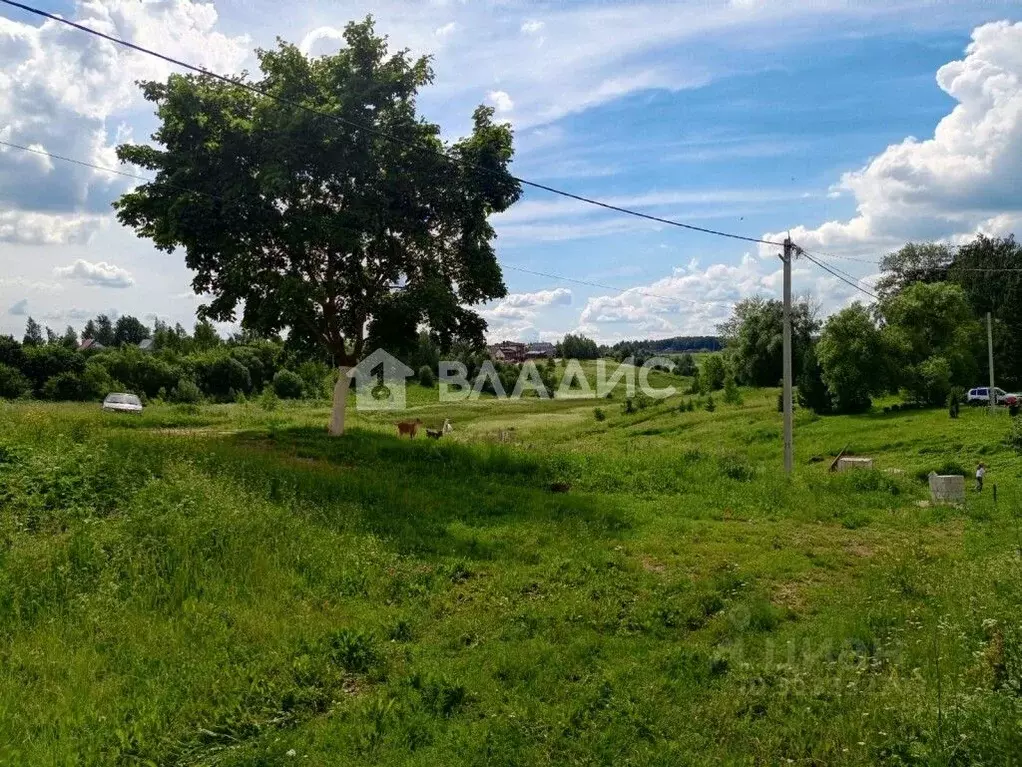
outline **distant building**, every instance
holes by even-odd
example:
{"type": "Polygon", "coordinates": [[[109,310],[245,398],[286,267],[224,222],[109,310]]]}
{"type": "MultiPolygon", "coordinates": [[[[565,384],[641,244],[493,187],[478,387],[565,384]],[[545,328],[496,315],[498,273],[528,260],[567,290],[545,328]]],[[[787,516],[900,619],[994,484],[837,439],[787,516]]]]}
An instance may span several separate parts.
{"type": "Polygon", "coordinates": [[[535,342],[527,345],[526,354],[526,359],[552,358],[555,356],[556,348],[554,344],[549,342],[535,342]]]}
{"type": "Polygon", "coordinates": [[[79,346],[79,350],[101,350],[106,348],[104,345],[95,340],[90,338],[87,338],[82,340],[79,346]]]}
{"type": "Polygon", "coordinates": [[[489,346],[488,349],[491,357],[496,361],[516,363],[524,362],[526,358],[527,348],[524,343],[509,341],[505,341],[500,343],[489,346]]]}
{"type": "Polygon", "coordinates": [[[154,339],[148,338],[141,341],[138,345],[138,349],[145,351],[149,351],[153,350],[154,346],[154,339]]]}

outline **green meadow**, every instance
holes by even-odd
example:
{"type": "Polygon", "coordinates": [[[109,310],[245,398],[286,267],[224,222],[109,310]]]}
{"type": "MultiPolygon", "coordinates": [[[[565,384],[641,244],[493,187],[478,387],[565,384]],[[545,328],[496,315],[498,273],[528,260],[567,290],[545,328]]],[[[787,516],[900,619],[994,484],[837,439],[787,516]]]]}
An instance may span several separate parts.
{"type": "MultiPolygon", "coordinates": [[[[827,417],[796,412],[796,474],[783,475],[777,390],[744,391],[741,405],[680,394],[659,402],[571,399],[438,403],[436,390],[411,386],[408,414],[435,429],[448,417],[455,431],[441,440],[397,438],[394,413],[349,413],[349,434],[327,437],[328,403],[149,406],[142,417],[104,415],[97,405],[0,403],[0,765],[1001,765],[1018,763],[1022,754],[1022,551],[1019,460],[1007,443],[1009,417],[966,408],[956,421],[937,410],[827,417]],[[980,459],[988,465],[987,488],[959,507],[929,505],[925,476],[930,470],[971,473],[980,459]],[[875,458],[876,470],[836,474],[827,470],[840,450],[875,458]]],[[[656,385],[687,383],[656,373],[656,385]]]]}

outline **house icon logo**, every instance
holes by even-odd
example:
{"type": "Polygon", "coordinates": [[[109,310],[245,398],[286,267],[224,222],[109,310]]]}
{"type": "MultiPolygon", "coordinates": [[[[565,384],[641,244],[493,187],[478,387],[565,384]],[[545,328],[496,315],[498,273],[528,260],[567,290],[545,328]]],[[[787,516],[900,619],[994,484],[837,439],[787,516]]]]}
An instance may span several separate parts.
{"type": "Polygon", "coordinates": [[[355,403],[357,410],[403,410],[406,406],[406,379],[414,374],[413,370],[398,359],[382,349],[377,349],[356,365],[349,374],[355,383],[356,391],[355,403]]]}

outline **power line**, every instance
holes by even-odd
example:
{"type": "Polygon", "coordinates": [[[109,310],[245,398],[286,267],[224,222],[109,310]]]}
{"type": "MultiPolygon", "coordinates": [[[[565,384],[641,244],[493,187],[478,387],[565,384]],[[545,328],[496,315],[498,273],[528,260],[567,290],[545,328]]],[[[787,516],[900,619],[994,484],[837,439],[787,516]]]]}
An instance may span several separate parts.
{"type": "MultiPolygon", "coordinates": [[[[865,286],[872,291],[876,291],[876,286],[862,278],[857,277],[841,269],[833,264],[826,264],[829,266],[835,271],[848,278],[853,280],[857,283],[865,286]]],[[[819,254],[812,254],[818,259],[823,259],[823,257],[819,254]]],[[[808,255],[807,251],[800,249],[800,252],[808,255]]]]}
{"type": "MultiPolygon", "coordinates": [[[[368,125],[337,115],[315,109],[304,104],[269,93],[249,83],[210,71],[204,68],[105,33],[43,10],[12,0],[0,0],[4,4],[43,18],[63,24],[130,49],[162,60],[173,65],[207,76],[297,109],[325,118],[398,144],[432,152],[451,162],[460,162],[466,166],[491,174],[496,172],[475,163],[454,159],[441,150],[398,137],[368,125]]],[[[692,225],[640,212],[587,197],[511,175],[512,179],[520,184],[608,210],[692,231],[748,242],[780,246],[780,243],[692,225]]]]}
{"type": "Polygon", "coordinates": [[[146,182],[153,182],[152,178],[142,176],[111,168],[99,166],[85,161],[79,160],[43,150],[6,141],[0,139],[0,145],[6,146],[45,157],[55,159],[100,171],[115,174],[129,178],[146,182]]]}
{"type": "Polygon", "coordinates": [[[679,301],[697,305],[733,305],[736,301],[715,300],[711,301],[701,301],[674,296],[668,296],[647,291],[640,288],[620,288],[588,280],[578,279],[555,274],[532,270],[509,264],[503,264],[504,268],[508,268],[513,270],[557,280],[561,280],[574,283],[613,291],[621,294],[632,292],[642,295],[670,301],[679,301]]]}
{"type": "Polygon", "coordinates": [[[799,252],[809,260],[835,277],[875,300],[879,300],[878,296],[871,292],[866,290],[855,282],[843,276],[815,258],[804,250],[799,249],[799,252]]]}
{"type": "MultiPolygon", "coordinates": [[[[1022,273],[1022,267],[971,267],[959,266],[953,262],[944,267],[950,272],[971,272],[994,273],[1022,273]]],[[[877,266],[883,266],[883,259],[879,260],[867,259],[850,256],[827,253],[815,253],[817,258],[823,257],[850,261],[877,266]]],[[[962,245],[949,246],[959,250],[965,247],[962,245]]]]}
{"type": "MultiPolygon", "coordinates": [[[[722,305],[732,305],[734,301],[695,301],[678,297],[662,296],[637,287],[616,287],[598,282],[545,272],[541,272],[512,264],[501,264],[504,268],[548,278],[611,290],[623,294],[631,291],[644,296],[667,301],[681,301],[699,305],[717,304],[722,305]]],[[[75,165],[106,173],[111,173],[152,184],[152,178],[98,165],[53,152],[0,139],[0,145],[6,146],[75,165]]],[[[211,193],[189,188],[185,186],[177,186],[180,190],[204,195],[227,202],[223,198],[211,193]]]]}

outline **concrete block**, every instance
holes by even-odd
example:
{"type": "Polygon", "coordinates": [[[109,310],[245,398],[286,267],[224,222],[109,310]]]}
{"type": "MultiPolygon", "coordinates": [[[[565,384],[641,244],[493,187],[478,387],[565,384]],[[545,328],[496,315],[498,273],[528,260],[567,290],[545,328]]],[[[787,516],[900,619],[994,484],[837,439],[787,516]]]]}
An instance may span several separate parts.
{"type": "Polygon", "coordinates": [[[965,503],[965,477],[961,475],[938,475],[932,472],[929,476],[929,485],[933,501],[940,503],[965,503]]]}
{"type": "Polygon", "coordinates": [[[840,472],[856,469],[874,469],[873,458],[854,456],[845,456],[838,459],[836,470],[840,472]]]}

